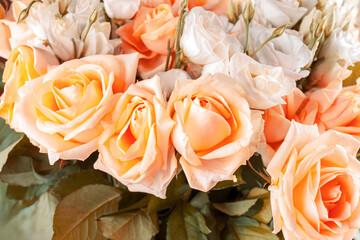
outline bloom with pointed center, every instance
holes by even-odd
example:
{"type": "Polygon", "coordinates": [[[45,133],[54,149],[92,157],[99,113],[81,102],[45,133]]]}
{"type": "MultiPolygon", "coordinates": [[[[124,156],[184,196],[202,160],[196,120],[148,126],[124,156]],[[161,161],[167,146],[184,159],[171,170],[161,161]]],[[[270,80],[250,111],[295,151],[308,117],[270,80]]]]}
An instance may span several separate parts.
{"type": "Polygon", "coordinates": [[[134,83],[138,58],[137,54],[112,56],[108,55],[100,55],[69,61],[55,68],[43,76],[28,82],[19,90],[20,101],[14,105],[14,115],[18,121],[18,128],[26,134],[32,142],[39,146],[40,150],[49,154],[50,163],[53,163],[60,158],[65,159],[74,159],[85,160],[97,147],[98,138],[104,129],[101,123],[105,118],[106,114],[112,109],[116,101],[129,85],[134,83]]]}
{"type": "Polygon", "coordinates": [[[356,139],[349,135],[330,130],[320,135],[316,125],[309,126],[300,124],[293,121],[284,141],[268,165],[267,169],[273,181],[270,187],[272,208],[275,232],[282,231],[286,239],[351,239],[360,226],[360,187],[359,183],[360,175],[360,164],[355,157],[360,144],[356,139]]]}
{"type": "Polygon", "coordinates": [[[2,81],[5,83],[4,92],[1,97],[0,104],[0,116],[5,119],[10,126],[16,129],[17,128],[16,123],[12,121],[13,119],[13,111],[14,105],[18,100],[18,92],[19,88],[23,86],[27,81],[31,80],[46,74],[48,70],[51,66],[55,66],[59,64],[55,56],[46,51],[42,49],[37,48],[24,45],[20,45],[13,50],[5,66],[3,77],[2,81]]]}
{"type": "Polygon", "coordinates": [[[101,135],[99,143],[99,158],[94,167],[102,170],[110,174],[127,186],[132,191],[137,191],[150,193],[165,199],[166,188],[174,176],[177,165],[177,161],[174,154],[174,149],[170,141],[170,133],[174,125],[174,121],[168,116],[166,109],[166,103],[161,90],[159,76],[153,78],[148,80],[144,80],[131,86],[121,97],[118,101],[112,113],[112,122],[101,135]]]}
{"type": "Polygon", "coordinates": [[[178,81],[168,103],[168,110],[170,115],[176,124],[172,133],[172,141],[177,151],[181,154],[180,163],[187,177],[189,183],[191,187],[203,191],[208,191],[219,181],[232,179],[235,171],[238,167],[246,162],[256,149],[262,127],[261,113],[258,111],[251,111],[247,102],[234,88],[236,85],[234,80],[222,74],[216,74],[214,75],[205,75],[195,81],[191,80],[186,80],[178,81]]]}

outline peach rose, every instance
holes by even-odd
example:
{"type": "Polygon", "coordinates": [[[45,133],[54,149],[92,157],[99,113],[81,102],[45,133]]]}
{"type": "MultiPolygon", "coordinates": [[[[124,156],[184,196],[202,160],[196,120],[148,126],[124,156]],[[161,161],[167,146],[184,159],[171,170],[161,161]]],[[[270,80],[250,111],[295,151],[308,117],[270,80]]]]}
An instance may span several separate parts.
{"type": "Polygon", "coordinates": [[[19,129],[25,133],[33,143],[39,146],[41,151],[48,153],[51,165],[60,158],[65,159],[74,159],[85,160],[97,147],[98,139],[104,127],[100,124],[104,117],[113,107],[119,97],[135,80],[138,57],[137,53],[129,55],[96,55],[66,62],[52,70],[43,76],[28,82],[19,90],[20,101],[14,106],[14,116],[18,119],[19,129]]]}
{"type": "Polygon", "coordinates": [[[166,102],[162,94],[159,76],[139,82],[129,87],[127,91],[123,94],[117,103],[112,113],[112,124],[106,128],[100,138],[99,145],[99,158],[94,167],[102,170],[110,174],[127,186],[130,191],[137,191],[150,193],[162,198],[166,197],[165,193],[168,185],[174,176],[177,165],[173,147],[170,142],[170,133],[174,125],[174,123],[168,115],[166,109],[166,102]]]}
{"type": "Polygon", "coordinates": [[[181,154],[180,163],[187,177],[189,183],[192,188],[204,191],[210,190],[217,182],[225,180],[233,179],[233,174],[238,167],[244,164],[256,150],[262,128],[261,112],[250,110],[248,103],[238,92],[234,87],[234,80],[223,74],[216,74],[214,75],[205,75],[196,80],[178,81],[168,103],[168,109],[170,116],[176,123],[171,135],[173,143],[177,151],[181,154]]]}
{"type": "Polygon", "coordinates": [[[122,40],[121,48],[124,53],[128,53],[137,52],[141,53],[141,57],[139,61],[138,74],[141,78],[145,79],[151,77],[160,71],[164,71],[168,51],[167,48],[168,39],[174,40],[177,18],[172,15],[170,5],[162,4],[154,8],[146,8],[144,7],[140,8],[135,17],[135,19],[120,27],[116,32],[122,40]]]}
{"type": "Polygon", "coordinates": [[[332,105],[324,112],[318,117],[323,123],[327,129],[332,129],[340,132],[347,133],[355,137],[360,141],[360,84],[353,86],[345,88],[342,91],[336,98],[332,105]]]}
{"type": "Polygon", "coordinates": [[[280,105],[278,105],[266,110],[264,116],[265,123],[264,126],[264,138],[261,144],[260,150],[265,166],[268,163],[275,152],[282,143],[288,131],[292,120],[294,120],[299,123],[310,125],[317,124],[320,132],[324,132],[327,128],[323,118],[320,116],[331,107],[340,91],[341,91],[341,81],[334,81],[329,83],[327,87],[310,91],[305,94],[299,89],[295,88],[293,92],[282,98],[287,103],[280,105]]]}
{"type": "Polygon", "coordinates": [[[351,239],[360,226],[360,164],[355,156],[360,146],[359,142],[349,135],[330,130],[320,135],[316,125],[310,126],[297,123],[293,120],[284,141],[272,159],[267,169],[272,179],[272,183],[269,189],[271,193],[271,203],[274,222],[274,233],[278,233],[281,229],[286,239],[351,239]]]}
{"type": "Polygon", "coordinates": [[[26,22],[23,22],[17,25],[17,20],[21,11],[32,1],[28,0],[14,0],[11,5],[10,8],[3,17],[3,20],[0,16],[0,33],[1,31],[0,40],[0,56],[7,59],[11,53],[12,49],[19,45],[24,44],[28,40],[32,40],[35,36],[27,26],[26,22]]]}
{"type": "Polygon", "coordinates": [[[143,7],[154,8],[160,5],[161,4],[165,4],[172,5],[174,1],[175,0],[141,0],[141,5],[139,5],[143,7]]]}
{"type": "Polygon", "coordinates": [[[16,124],[12,122],[13,116],[13,109],[14,105],[18,100],[18,92],[19,88],[23,86],[25,82],[39,77],[47,73],[49,68],[52,66],[58,65],[59,63],[55,56],[46,51],[42,49],[37,48],[24,45],[21,45],[12,50],[11,54],[6,63],[4,71],[2,80],[5,84],[4,91],[0,99],[0,116],[5,119],[8,124],[9,124],[14,128],[16,128],[16,124]]]}
{"type": "Polygon", "coordinates": [[[264,136],[265,146],[260,146],[260,152],[265,166],[267,166],[270,160],[278,148],[282,143],[286,135],[291,124],[291,120],[295,119],[295,121],[304,123],[305,122],[311,125],[314,124],[314,119],[317,113],[316,105],[309,108],[304,108],[304,106],[308,100],[307,99],[304,93],[303,94],[299,88],[295,88],[293,92],[282,98],[287,103],[279,105],[273,107],[266,110],[264,116],[264,136]],[[302,119],[299,118],[297,114],[302,109],[303,113],[302,119]]]}

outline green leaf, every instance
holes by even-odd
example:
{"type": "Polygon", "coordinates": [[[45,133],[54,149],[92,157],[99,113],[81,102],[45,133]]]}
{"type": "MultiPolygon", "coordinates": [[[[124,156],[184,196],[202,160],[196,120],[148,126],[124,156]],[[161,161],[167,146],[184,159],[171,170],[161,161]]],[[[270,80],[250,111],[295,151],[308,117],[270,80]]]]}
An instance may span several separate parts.
{"type": "Polygon", "coordinates": [[[3,166],[6,162],[8,158],[8,155],[10,152],[16,145],[21,139],[23,136],[23,134],[17,132],[12,129],[6,124],[4,119],[0,118],[0,170],[1,172],[3,166]]]}
{"type": "Polygon", "coordinates": [[[249,199],[247,200],[243,200],[234,202],[222,203],[214,203],[213,206],[218,210],[230,216],[240,216],[244,214],[249,211],[251,207],[255,205],[257,201],[257,199],[249,199]]]}
{"type": "Polygon", "coordinates": [[[356,85],[356,81],[360,76],[360,62],[356,62],[354,66],[350,66],[349,69],[350,71],[351,69],[352,73],[348,78],[343,81],[343,87],[354,85],[356,85]]]}
{"type": "Polygon", "coordinates": [[[41,196],[32,206],[23,208],[13,211],[14,208],[18,208],[19,201],[8,200],[2,196],[0,196],[1,202],[0,213],[0,239],[13,240],[25,239],[28,240],[50,240],[53,234],[52,225],[53,217],[56,206],[58,204],[58,200],[55,196],[48,192],[41,196]],[[4,204],[9,206],[8,203],[10,201],[14,202],[14,205],[10,208],[3,208],[4,204]]]}
{"type": "Polygon", "coordinates": [[[36,184],[38,185],[33,185],[29,187],[25,187],[14,185],[9,185],[7,186],[6,195],[8,198],[18,200],[32,200],[39,197],[47,191],[49,187],[49,185],[45,184],[36,184]]]}
{"type": "Polygon", "coordinates": [[[148,212],[156,212],[169,208],[173,207],[177,202],[183,198],[188,186],[186,183],[186,179],[185,174],[182,172],[175,177],[169,185],[166,194],[166,199],[162,199],[154,196],[152,195],[148,206],[147,209],[148,212]]]}
{"type": "Polygon", "coordinates": [[[242,176],[242,169],[240,168],[238,168],[236,172],[234,174],[236,177],[237,181],[235,182],[231,180],[228,180],[217,183],[212,189],[213,190],[221,190],[230,187],[232,187],[240,185],[246,183],[243,179],[242,176]]]}
{"type": "Polygon", "coordinates": [[[208,194],[204,192],[199,192],[191,199],[190,204],[200,210],[201,209],[208,203],[210,202],[208,194]]]}
{"type": "Polygon", "coordinates": [[[31,144],[25,136],[13,149],[9,154],[9,157],[0,174],[0,180],[11,185],[17,185],[25,187],[38,184],[52,184],[56,182],[61,177],[70,173],[78,170],[78,167],[74,165],[67,166],[60,168],[59,163],[54,165],[50,165],[47,156],[47,154],[39,153],[39,149],[31,144]]]}
{"type": "Polygon", "coordinates": [[[85,186],[75,191],[63,198],[58,205],[55,211],[53,226],[54,232],[53,240],[64,239],[74,239],[78,240],[93,239],[102,239],[102,235],[97,226],[96,219],[103,215],[112,213],[117,210],[120,199],[120,191],[112,186],[96,184],[85,186]]]}
{"type": "Polygon", "coordinates": [[[157,215],[154,213],[151,214],[139,209],[138,211],[122,213],[117,215],[111,216],[101,217],[99,220],[99,227],[104,237],[117,240],[136,240],[140,239],[149,240],[159,231],[157,215]]]}
{"type": "Polygon", "coordinates": [[[225,227],[226,219],[227,217],[223,214],[219,215],[221,214],[216,215],[215,211],[211,208],[210,203],[206,203],[201,210],[201,212],[205,218],[207,225],[211,231],[212,232],[207,235],[207,240],[220,240],[221,238],[220,233],[223,229],[225,227]]]}
{"type": "Polygon", "coordinates": [[[263,178],[250,167],[249,164],[251,164],[256,171],[260,172],[266,175],[264,171],[265,168],[262,161],[261,155],[256,153],[248,160],[247,165],[243,165],[241,166],[242,170],[242,176],[247,185],[243,187],[249,188],[260,187],[260,188],[267,182],[263,178]]]}
{"type": "Polygon", "coordinates": [[[170,215],[168,220],[167,229],[166,240],[190,240],[194,239],[201,240],[201,239],[205,240],[207,239],[206,235],[210,233],[211,231],[206,224],[206,220],[199,210],[195,208],[187,202],[183,201],[177,203],[175,208],[170,215]]]}
{"type": "Polygon", "coordinates": [[[270,193],[268,190],[260,188],[253,188],[255,189],[251,189],[250,194],[249,192],[248,198],[259,198],[263,199],[264,202],[262,207],[260,211],[251,217],[254,219],[258,220],[260,222],[267,224],[271,221],[272,217],[271,205],[270,198],[270,193]]]}
{"type": "Polygon", "coordinates": [[[59,179],[58,181],[53,188],[53,191],[57,194],[63,198],[64,197],[74,191],[84,186],[92,184],[100,184],[109,185],[109,183],[102,172],[101,171],[93,170],[83,170],[85,171],[74,172],[59,179]]]}
{"type": "Polygon", "coordinates": [[[234,218],[230,218],[227,222],[226,227],[222,233],[222,239],[227,240],[278,240],[278,236],[272,233],[272,229],[268,226],[253,219],[246,217],[238,217],[234,218]]]}
{"type": "Polygon", "coordinates": [[[256,202],[244,215],[244,216],[248,216],[251,217],[256,214],[260,212],[263,207],[264,203],[264,200],[260,198],[259,199],[258,198],[256,202]]]}

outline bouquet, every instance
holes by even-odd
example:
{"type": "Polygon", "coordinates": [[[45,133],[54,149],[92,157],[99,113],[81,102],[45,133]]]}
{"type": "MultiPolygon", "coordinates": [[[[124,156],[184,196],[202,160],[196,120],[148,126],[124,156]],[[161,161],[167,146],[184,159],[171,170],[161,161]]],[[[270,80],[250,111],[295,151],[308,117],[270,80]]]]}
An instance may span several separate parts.
{"type": "Polygon", "coordinates": [[[360,145],[360,57],[360,3],[354,0],[125,0],[0,0],[0,50],[2,79],[0,105],[0,239],[18,239],[127,239],[182,239],[287,239],[359,239],[360,217],[360,165],[358,152],[360,145]]]}

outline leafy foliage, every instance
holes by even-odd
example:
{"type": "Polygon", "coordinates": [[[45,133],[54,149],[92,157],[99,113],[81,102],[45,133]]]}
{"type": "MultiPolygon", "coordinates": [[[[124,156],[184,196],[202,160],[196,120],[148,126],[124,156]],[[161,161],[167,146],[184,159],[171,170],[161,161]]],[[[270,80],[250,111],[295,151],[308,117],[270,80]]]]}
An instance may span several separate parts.
{"type": "Polygon", "coordinates": [[[56,207],[53,226],[54,232],[53,240],[60,239],[102,239],[101,234],[97,226],[96,220],[102,215],[116,211],[117,209],[121,194],[119,190],[111,186],[96,184],[92,184],[83,187],[66,196],[56,207]]]}
{"type": "Polygon", "coordinates": [[[12,129],[6,124],[4,120],[0,118],[0,170],[1,172],[3,166],[6,162],[9,153],[16,145],[21,139],[23,135],[24,134],[18,133],[12,129]]]}
{"type": "Polygon", "coordinates": [[[140,239],[149,240],[159,231],[158,226],[158,221],[156,213],[149,213],[143,210],[139,210],[123,213],[117,214],[119,215],[101,217],[99,221],[99,226],[103,235],[107,238],[121,240],[136,239],[140,239]]]}
{"type": "Polygon", "coordinates": [[[185,201],[182,201],[177,204],[175,208],[170,215],[167,226],[167,236],[166,234],[167,239],[172,240],[201,239],[207,240],[206,235],[210,233],[211,231],[206,224],[206,220],[199,210],[198,210],[185,201]]]}

